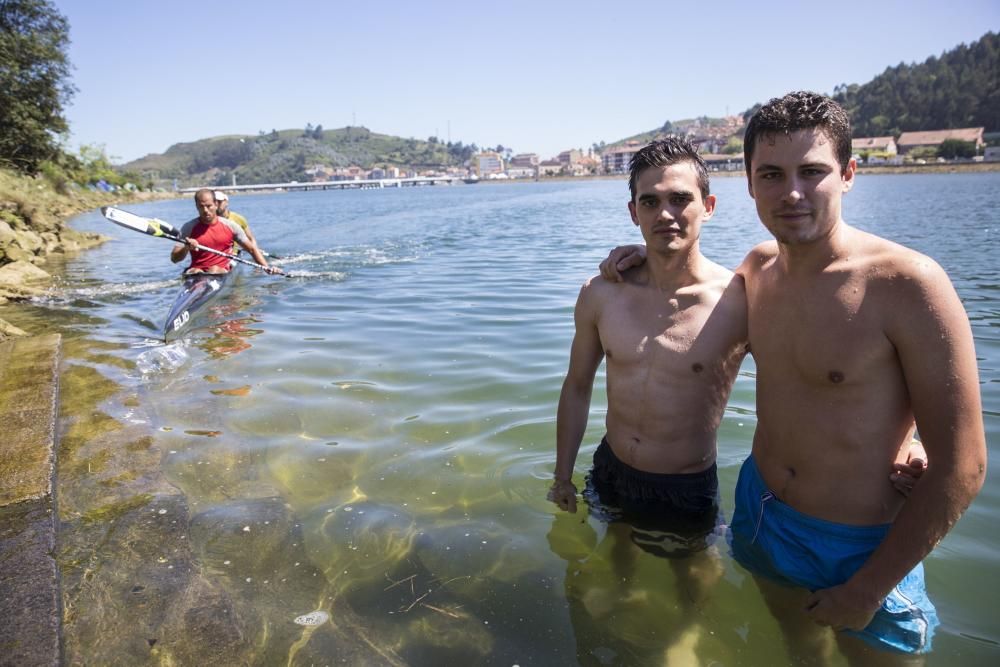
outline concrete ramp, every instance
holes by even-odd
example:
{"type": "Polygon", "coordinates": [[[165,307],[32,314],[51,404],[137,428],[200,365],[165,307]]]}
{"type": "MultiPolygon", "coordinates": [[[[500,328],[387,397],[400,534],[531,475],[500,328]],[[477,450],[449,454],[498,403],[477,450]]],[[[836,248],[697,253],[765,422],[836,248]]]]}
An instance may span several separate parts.
{"type": "Polygon", "coordinates": [[[58,391],[58,370],[61,340],[59,334],[16,339],[0,343],[0,666],[58,665],[60,661],[60,639],[61,609],[55,553],[55,500],[53,496],[53,481],[58,391]]]}

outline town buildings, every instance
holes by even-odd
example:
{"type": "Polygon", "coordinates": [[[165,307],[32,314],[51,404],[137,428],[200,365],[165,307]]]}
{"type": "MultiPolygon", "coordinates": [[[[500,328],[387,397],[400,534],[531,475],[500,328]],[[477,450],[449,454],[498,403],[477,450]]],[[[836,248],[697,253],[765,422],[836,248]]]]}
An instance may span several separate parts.
{"type": "Polygon", "coordinates": [[[952,139],[974,144],[978,153],[984,146],[983,136],[984,132],[984,127],[975,127],[973,128],[964,128],[914,132],[903,132],[897,142],[900,154],[907,154],[918,148],[927,147],[937,148],[946,140],[952,139]]]}

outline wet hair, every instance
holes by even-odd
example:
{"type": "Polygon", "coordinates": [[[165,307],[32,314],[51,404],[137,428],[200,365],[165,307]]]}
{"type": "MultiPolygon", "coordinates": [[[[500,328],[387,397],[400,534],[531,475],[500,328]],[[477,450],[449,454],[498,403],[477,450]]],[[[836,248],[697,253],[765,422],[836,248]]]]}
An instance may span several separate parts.
{"type": "Polygon", "coordinates": [[[696,174],[703,201],[710,195],[708,171],[705,162],[691,143],[684,139],[674,136],[669,136],[663,139],[654,141],[645,146],[632,156],[629,165],[629,185],[632,201],[635,202],[637,181],[640,174],[648,168],[670,166],[685,161],[691,162],[696,174]]]}
{"type": "Polygon", "coordinates": [[[746,129],[744,139],[744,155],[746,174],[751,175],[751,158],[758,141],[765,135],[788,134],[802,130],[819,129],[833,144],[834,152],[842,172],[847,169],[852,153],[851,131],[849,118],[843,107],[829,97],[808,91],[796,91],[779,98],[773,98],[752,115],[746,129]]]}
{"type": "Polygon", "coordinates": [[[215,200],[214,197],[214,191],[209,188],[202,188],[197,191],[194,195],[194,200],[197,205],[199,197],[206,193],[210,195],[214,203],[215,200]]]}

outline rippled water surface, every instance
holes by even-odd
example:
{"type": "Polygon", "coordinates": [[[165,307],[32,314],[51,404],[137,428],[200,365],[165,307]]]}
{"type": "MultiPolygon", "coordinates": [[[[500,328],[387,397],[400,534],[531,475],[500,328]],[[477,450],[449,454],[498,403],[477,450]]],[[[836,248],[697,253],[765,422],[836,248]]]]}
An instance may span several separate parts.
{"type": "MultiPolygon", "coordinates": [[[[48,298],[9,312],[9,319],[27,329],[42,321],[64,333],[63,436],[60,457],[60,509],[70,544],[62,549],[69,656],[114,655],[126,662],[356,663],[543,665],[664,664],[770,665],[786,662],[779,632],[749,576],[731,560],[723,544],[699,566],[714,572],[710,589],[701,591],[675,563],[643,552],[593,518],[558,513],[545,498],[554,466],[555,408],[567,362],[576,292],[610,247],[640,239],[627,214],[625,182],[596,181],[234,196],[232,207],[248,217],[263,247],[287,258],[282,266],[306,277],[283,279],[243,271],[194,331],[165,351],[155,338],[178,285],[168,243],[111,226],[94,213],[77,218],[76,227],[114,235],[114,240],[67,262],[64,279],[48,298]],[[120,533],[131,515],[136,533],[120,533]]],[[[949,270],[975,329],[992,469],[997,470],[1000,406],[1000,174],[862,176],[844,203],[848,221],[931,255],[949,270]]],[[[997,664],[1000,657],[996,596],[1000,579],[999,485],[992,473],[978,500],[926,563],[929,590],[943,621],[929,665],[997,664]]],[[[714,181],[720,208],[702,236],[705,254],[733,267],[753,243],[766,239],[740,177],[714,181]]],[[[732,490],[755,425],[752,362],[745,362],[719,434],[719,466],[725,516],[732,514],[732,490]]],[[[577,464],[578,486],[602,432],[605,399],[602,374],[597,382],[588,432],[577,464]]],[[[134,212],[180,223],[194,216],[193,202],[179,200],[132,206],[134,212]]]]}

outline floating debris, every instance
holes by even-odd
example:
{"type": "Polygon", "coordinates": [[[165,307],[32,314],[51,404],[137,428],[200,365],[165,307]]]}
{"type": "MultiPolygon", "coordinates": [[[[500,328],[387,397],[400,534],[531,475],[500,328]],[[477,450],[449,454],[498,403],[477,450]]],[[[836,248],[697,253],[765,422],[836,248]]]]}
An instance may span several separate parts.
{"type": "Polygon", "coordinates": [[[299,616],[294,619],[294,623],[304,626],[313,627],[318,626],[328,621],[330,617],[329,613],[321,610],[317,610],[304,615],[299,616]]]}
{"type": "Polygon", "coordinates": [[[248,384],[237,388],[229,389],[210,390],[210,394],[217,395],[240,396],[245,396],[249,394],[251,390],[251,385],[248,384]]]}

